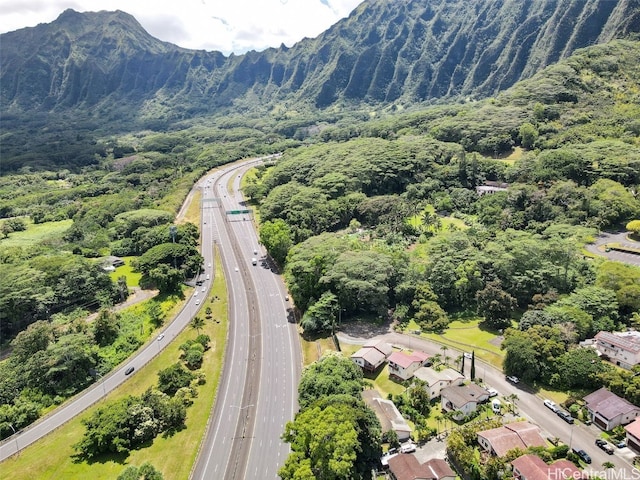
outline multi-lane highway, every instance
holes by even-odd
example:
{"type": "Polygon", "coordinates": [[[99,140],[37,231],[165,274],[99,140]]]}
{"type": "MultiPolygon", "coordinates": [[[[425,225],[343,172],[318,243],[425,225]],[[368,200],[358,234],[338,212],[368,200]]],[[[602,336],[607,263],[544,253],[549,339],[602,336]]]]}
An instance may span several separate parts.
{"type": "Polygon", "coordinates": [[[213,274],[214,246],[219,249],[228,286],[230,327],[223,374],[205,438],[191,476],[195,479],[275,478],[288,453],[288,446],[280,440],[286,421],[293,419],[297,406],[297,387],[301,366],[301,354],[295,326],[287,323],[285,293],[280,277],[267,268],[265,253],[259,245],[251,215],[228,215],[226,211],[245,209],[239,189],[241,173],[255,164],[256,160],[225,167],[199,181],[196,187],[202,190],[202,250],[205,266],[203,291],[199,288],[187,301],[183,309],[157,340],[151,342],[127,362],[94,385],[30,427],[6,440],[0,446],[0,462],[36,441],[80,413],[134,375],[186,326],[197,311],[203,298],[207,295],[213,274]],[[259,259],[256,266],[252,265],[252,257],[259,259]],[[133,366],[133,373],[125,374],[133,366]]]}
{"type": "Polygon", "coordinates": [[[229,290],[230,302],[230,326],[224,370],[212,416],[192,475],[193,479],[211,479],[277,478],[277,471],[288,455],[288,446],[280,440],[286,422],[293,419],[297,406],[297,387],[301,366],[301,355],[295,325],[287,323],[286,311],[287,307],[286,293],[279,276],[271,271],[264,252],[259,244],[250,214],[236,213],[246,209],[239,191],[242,172],[252,165],[246,165],[238,169],[229,168],[204,180],[203,208],[203,245],[210,241],[219,247],[229,290]]]}

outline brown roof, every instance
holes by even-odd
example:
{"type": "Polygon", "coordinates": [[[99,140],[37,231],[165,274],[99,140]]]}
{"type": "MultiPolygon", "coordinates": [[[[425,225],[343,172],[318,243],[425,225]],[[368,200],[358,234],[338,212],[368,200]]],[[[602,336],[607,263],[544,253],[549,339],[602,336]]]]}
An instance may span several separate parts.
{"type": "Polygon", "coordinates": [[[414,455],[410,454],[401,454],[394,457],[390,458],[388,462],[390,471],[393,473],[397,480],[414,480],[425,477],[420,477],[420,463],[414,455]]]}
{"type": "Polygon", "coordinates": [[[446,477],[451,477],[455,478],[456,474],[445,460],[437,458],[433,458],[422,465],[432,474],[435,479],[439,480],[446,477]]]}
{"type": "Polygon", "coordinates": [[[527,480],[548,480],[549,476],[547,475],[546,470],[548,467],[546,463],[538,456],[531,454],[526,454],[517,458],[511,462],[513,466],[527,480]]]}
{"type": "Polygon", "coordinates": [[[446,462],[441,459],[433,459],[421,465],[416,457],[411,454],[401,454],[388,459],[389,468],[397,480],[440,480],[447,477],[455,477],[455,474],[446,462]]]}
{"type": "Polygon", "coordinates": [[[624,399],[609,391],[604,387],[584,397],[584,400],[588,409],[609,420],[614,418],[622,414],[626,414],[635,410],[639,410],[640,409],[625,399],[624,399]]]}
{"type": "Polygon", "coordinates": [[[493,429],[478,432],[478,436],[486,439],[490,444],[493,450],[497,456],[502,457],[509,451],[518,448],[525,450],[529,447],[534,446],[546,446],[546,441],[541,435],[538,427],[526,421],[522,421],[509,424],[493,429]]]}
{"type": "Polygon", "coordinates": [[[565,459],[558,460],[548,465],[539,457],[533,454],[527,454],[519,457],[512,461],[512,464],[526,480],[556,480],[579,479],[583,478],[582,472],[571,462],[565,459]]]}

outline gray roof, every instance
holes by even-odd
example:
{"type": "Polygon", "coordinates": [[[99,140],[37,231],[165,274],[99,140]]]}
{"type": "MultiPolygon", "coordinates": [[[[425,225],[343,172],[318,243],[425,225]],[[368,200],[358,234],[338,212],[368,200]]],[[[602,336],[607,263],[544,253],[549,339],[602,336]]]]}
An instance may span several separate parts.
{"type": "Polygon", "coordinates": [[[460,408],[468,403],[473,402],[478,403],[487,400],[489,397],[487,390],[473,383],[466,385],[461,385],[445,387],[441,391],[441,396],[451,402],[456,408],[460,408]]]}
{"type": "Polygon", "coordinates": [[[635,410],[640,410],[637,406],[609,391],[604,387],[584,397],[584,400],[588,409],[609,420],[613,419],[619,415],[623,415],[631,412],[635,410]]]}
{"type": "Polygon", "coordinates": [[[414,373],[414,377],[425,382],[427,385],[431,386],[441,381],[452,381],[466,378],[462,374],[450,368],[439,371],[437,371],[430,367],[419,367],[414,373]]]}

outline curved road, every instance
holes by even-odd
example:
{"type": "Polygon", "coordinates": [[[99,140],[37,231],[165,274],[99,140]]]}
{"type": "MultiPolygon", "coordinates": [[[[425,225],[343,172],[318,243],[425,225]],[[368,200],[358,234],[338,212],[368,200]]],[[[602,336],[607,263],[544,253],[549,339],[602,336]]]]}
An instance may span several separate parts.
{"type": "Polygon", "coordinates": [[[595,242],[586,246],[587,251],[606,258],[610,260],[613,260],[632,265],[640,266],[640,255],[626,252],[611,250],[607,252],[605,247],[609,244],[617,244],[631,248],[640,249],[640,243],[630,239],[627,232],[601,232],[596,238],[595,242]]]}
{"type": "MultiPolygon", "coordinates": [[[[200,180],[195,187],[203,189],[202,214],[202,253],[206,267],[202,277],[209,280],[213,274],[214,244],[219,247],[225,273],[228,280],[230,329],[224,370],[207,434],[191,478],[249,478],[245,472],[262,472],[252,478],[277,478],[277,471],[288,454],[288,446],[280,440],[286,421],[292,420],[297,408],[297,385],[301,368],[301,354],[295,326],[286,323],[285,289],[279,277],[261,265],[251,265],[252,255],[264,259],[250,217],[237,221],[240,217],[226,215],[225,210],[238,209],[241,201],[239,190],[240,174],[261,160],[253,160],[226,167],[200,180]],[[231,180],[235,183],[233,192],[224,192],[231,180]]],[[[200,307],[200,299],[207,295],[211,281],[205,281],[202,289],[196,290],[172,323],[163,330],[160,339],[150,342],[128,361],[95,384],[28,428],[0,443],[0,461],[10,457],[82,412],[132,376],[156,355],[187,325],[200,307]],[[128,376],[123,372],[133,366],[135,371],[128,376]]]]}

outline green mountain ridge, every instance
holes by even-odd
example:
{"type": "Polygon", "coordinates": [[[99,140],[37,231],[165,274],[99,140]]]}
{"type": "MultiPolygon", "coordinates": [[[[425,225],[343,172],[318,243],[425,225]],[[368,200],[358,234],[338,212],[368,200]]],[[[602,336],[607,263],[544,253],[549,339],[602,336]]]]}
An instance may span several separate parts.
{"type": "Polygon", "coordinates": [[[238,103],[264,109],[278,101],[310,108],[326,108],[341,102],[404,103],[433,102],[444,97],[491,95],[569,55],[575,49],[640,32],[640,0],[505,0],[466,1],[370,0],[361,4],[353,13],[314,39],[305,39],[293,46],[226,57],[220,53],[184,49],[150,37],[133,17],[123,12],[78,13],[68,9],[54,22],[1,35],[0,99],[2,112],[20,116],[36,112],[63,112],[70,109],[91,115],[96,122],[105,123],[115,119],[139,122],[165,122],[195,115],[218,115],[221,109],[233,109],[238,103]]]}

